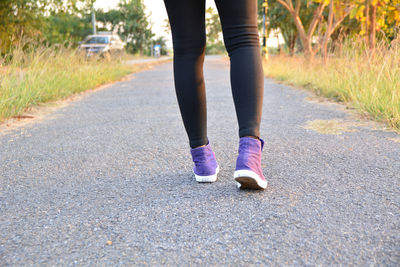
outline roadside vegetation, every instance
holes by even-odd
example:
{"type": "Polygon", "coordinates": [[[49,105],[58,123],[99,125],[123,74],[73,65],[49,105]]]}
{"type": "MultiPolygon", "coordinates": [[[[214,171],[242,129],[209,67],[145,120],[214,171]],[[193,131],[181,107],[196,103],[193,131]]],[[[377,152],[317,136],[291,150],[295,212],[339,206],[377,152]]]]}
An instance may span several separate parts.
{"type": "Polygon", "coordinates": [[[264,66],[266,75],[292,85],[300,86],[312,90],[318,94],[344,103],[376,120],[385,122],[391,127],[400,133],[400,0],[262,0],[258,0],[260,8],[259,12],[260,16],[266,14],[266,27],[271,35],[284,40],[284,44],[279,43],[275,51],[276,55],[270,55],[264,66]]]}
{"type": "Polygon", "coordinates": [[[288,55],[273,55],[265,62],[264,69],[267,76],[284,82],[293,85],[298,85],[311,90],[320,95],[342,102],[364,114],[379,121],[383,121],[400,133],[400,39],[392,42],[390,47],[382,43],[375,49],[373,53],[367,49],[361,43],[349,42],[345,44],[341,51],[333,54],[327,63],[322,59],[318,57],[311,61],[301,55],[290,56],[288,55]]]}
{"type": "Polygon", "coordinates": [[[151,25],[142,0],[121,0],[115,8],[107,11],[93,8],[95,0],[67,0],[63,1],[55,0],[2,0],[0,6],[0,123],[8,118],[17,117],[23,114],[26,109],[39,104],[64,98],[83,91],[95,88],[100,85],[118,80],[129,73],[135,72],[145,64],[130,66],[123,63],[127,60],[150,57],[153,44],[161,44],[161,55],[167,54],[165,41],[163,37],[156,37],[151,28],[151,25]],[[89,60],[77,50],[78,43],[84,39],[87,35],[92,34],[92,15],[93,11],[97,18],[96,31],[106,31],[116,33],[125,41],[125,54],[110,58],[94,57],[89,60]]]}
{"type": "Polygon", "coordinates": [[[59,48],[37,47],[36,48],[27,50],[15,49],[9,57],[10,61],[0,67],[0,122],[12,117],[22,114],[26,108],[42,103],[65,98],[73,94],[94,88],[100,85],[117,80],[133,71],[133,67],[125,64],[118,59],[114,59],[108,60],[100,58],[95,58],[88,60],[74,49],[70,49],[62,47],[59,48]]]}

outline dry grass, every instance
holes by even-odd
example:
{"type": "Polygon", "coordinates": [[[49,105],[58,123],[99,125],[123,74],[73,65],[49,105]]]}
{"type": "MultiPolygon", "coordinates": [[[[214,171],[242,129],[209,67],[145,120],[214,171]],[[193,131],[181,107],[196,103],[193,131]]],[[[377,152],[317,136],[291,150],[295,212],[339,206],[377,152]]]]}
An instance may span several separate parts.
{"type": "Polygon", "coordinates": [[[42,103],[59,99],[63,99],[73,94],[97,87],[102,84],[117,80],[129,73],[132,72],[132,66],[128,66],[115,59],[110,61],[99,59],[87,60],[75,50],[64,48],[52,48],[40,47],[29,51],[14,50],[9,62],[0,65],[0,123],[8,118],[15,117],[23,113],[27,108],[42,103]]]}
{"type": "Polygon", "coordinates": [[[266,75],[284,82],[295,85],[299,85],[312,90],[318,94],[346,103],[361,112],[379,121],[385,122],[396,131],[400,132],[400,40],[394,40],[390,46],[381,44],[372,54],[364,49],[361,43],[349,43],[344,45],[342,51],[338,52],[330,58],[326,65],[318,57],[311,62],[309,62],[300,56],[293,57],[285,56],[272,56],[269,61],[265,63],[264,68],[266,75]]]}

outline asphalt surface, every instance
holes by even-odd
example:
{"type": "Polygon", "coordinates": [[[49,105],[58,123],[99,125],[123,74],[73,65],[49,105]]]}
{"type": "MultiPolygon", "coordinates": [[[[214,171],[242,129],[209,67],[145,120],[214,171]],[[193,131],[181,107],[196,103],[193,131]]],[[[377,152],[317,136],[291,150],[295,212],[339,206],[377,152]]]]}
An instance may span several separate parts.
{"type": "Polygon", "coordinates": [[[263,170],[270,184],[265,191],[242,191],[237,189],[233,177],[238,143],[236,119],[230,89],[228,63],[218,58],[211,58],[206,61],[205,71],[208,99],[209,137],[222,170],[215,184],[197,184],[191,172],[192,166],[187,138],[181,121],[173,87],[172,63],[168,62],[147,71],[135,74],[133,79],[117,83],[103,90],[88,94],[85,98],[57,111],[47,119],[8,133],[0,134],[0,266],[41,265],[111,266],[116,265],[315,265],[377,265],[398,266],[400,262],[400,143],[396,142],[398,135],[359,123],[337,105],[313,103],[307,100],[309,93],[280,85],[266,78],[264,107],[261,130],[266,143],[263,155],[263,170]],[[303,127],[309,120],[341,119],[354,124],[353,131],[335,135],[322,134],[303,127]]]}

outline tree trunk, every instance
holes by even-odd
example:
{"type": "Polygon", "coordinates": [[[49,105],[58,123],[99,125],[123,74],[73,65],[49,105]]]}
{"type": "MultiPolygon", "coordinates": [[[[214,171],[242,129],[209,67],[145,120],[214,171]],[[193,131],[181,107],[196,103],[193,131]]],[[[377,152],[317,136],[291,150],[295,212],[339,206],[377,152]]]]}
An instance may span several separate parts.
{"type": "Polygon", "coordinates": [[[330,0],[329,7],[328,23],[326,31],[323,39],[322,48],[323,49],[322,51],[323,53],[324,63],[327,64],[328,58],[328,41],[329,41],[332,29],[333,20],[334,10],[333,0],[330,0]]]}
{"type": "Polygon", "coordinates": [[[365,0],[365,22],[364,26],[365,34],[365,40],[367,45],[369,46],[369,15],[369,9],[370,5],[369,1],[371,0],[365,0]]]}
{"type": "Polygon", "coordinates": [[[279,34],[277,34],[275,35],[277,40],[277,45],[278,53],[280,56],[281,52],[281,47],[279,38],[279,34]]]}
{"type": "Polygon", "coordinates": [[[370,23],[369,38],[369,47],[372,51],[373,50],[375,49],[376,39],[376,13],[377,5],[375,4],[376,5],[371,5],[370,23]]]}
{"type": "Polygon", "coordinates": [[[328,63],[328,40],[325,40],[324,38],[322,49],[323,57],[325,65],[326,64],[328,63]]]}
{"type": "MultiPolygon", "coordinates": [[[[288,30],[282,30],[282,35],[286,45],[288,47],[289,51],[289,55],[292,56],[293,56],[295,47],[296,46],[297,36],[297,32],[290,29],[288,30]]],[[[278,39],[278,34],[277,37],[278,39]]]]}
{"type": "Polygon", "coordinates": [[[292,0],[276,0],[281,4],[289,11],[294,21],[296,27],[298,31],[298,34],[300,38],[305,56],[308,60],[312,60],[315,53],[312,46],[312,38],[323,11],[326,5],[324,1],[320,2],[319,6],[315,11],[307,32],[306,32],[302,22],[299,15],[300,5],[301,7],[301,1],[297,0],[294,9],[293,7],[292,0]]]}
{"type": "Polygon", "coordinates": [[[294,34],[290,36],[289,47],[289,55],[292,56],[294,55],[294,51],[296,42],[297,36],[298,35],[294,34]]]}
{"type": "Polygon", "coordinates": [[[312,43],[311,40],[312,38],[307,36],[305,32],[299,16],[300,15],[294,14],[292,14],[296,27],[297,27],[299,36],[304,50],[303,50],[307,59],[312,59],[313,57],[312,43]]]}

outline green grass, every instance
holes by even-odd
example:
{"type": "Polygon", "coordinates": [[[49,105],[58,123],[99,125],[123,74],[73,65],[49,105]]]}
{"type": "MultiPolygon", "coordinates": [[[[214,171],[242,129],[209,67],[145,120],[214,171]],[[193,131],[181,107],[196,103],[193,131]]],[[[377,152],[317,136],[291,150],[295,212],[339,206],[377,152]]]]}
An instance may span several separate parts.
{"type": "Polygon", "coordinates": [[[292,57],[286,56],[271,56],[269,61],[264,63],[264,70],[266,75],[289,84],[301,86],[305,88],[310,89],[320,95],[346,103],[360,112],[376,120],[385,122],[396,131],[400,133],[400,40],[394,40],[390,46],[381,45],[372,53],[363,48],[362,44],[354,43],[348,43],[343,46],[342,51],[338,52],[330,58],[326,65],[321,59],[317,58],[310,62],[299,56],[292,57]]]}
{"type": "Polygon", "coordinates": [[[85,60],[84,56],[80,55],[74,50],[63,48],[51,48],[42,47],[29,51],[15,50],[11,56],[9,61],[0,65],[0,122],[12,117],[22,114],[27,108],[42,103],[65,98],[72,95],[118,79],[134,71],[132,66],[125,65],[119,60],[114,59],[109,61],[102,59],[85,60]]]}

